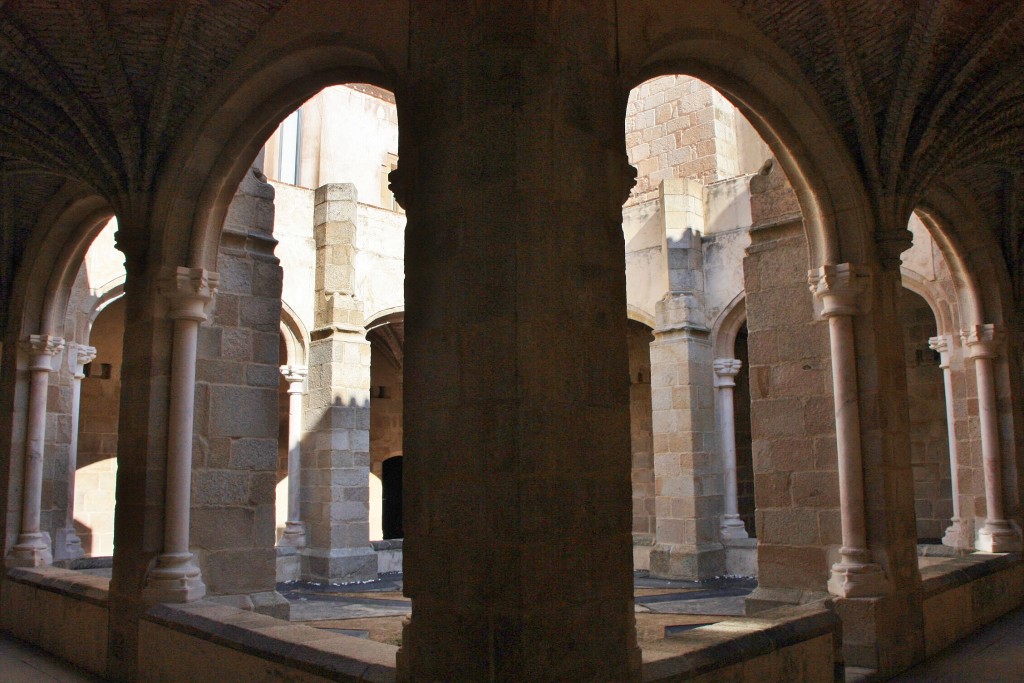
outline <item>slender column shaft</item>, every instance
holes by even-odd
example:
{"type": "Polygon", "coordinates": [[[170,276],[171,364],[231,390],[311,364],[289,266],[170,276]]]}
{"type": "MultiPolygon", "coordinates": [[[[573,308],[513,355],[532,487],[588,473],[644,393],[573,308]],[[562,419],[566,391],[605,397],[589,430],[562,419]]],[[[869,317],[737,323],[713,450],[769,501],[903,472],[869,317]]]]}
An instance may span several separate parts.
{"type": "Polygon", "coordinates": [[[165,276],[161,282],[161,291],[170,301],[169,317],[174,321],[168,429],[166,481],[164,508],[164,549],[147,578],[146,596],[154,601],[183,602],[197,599],[205,595],[205,588],[189,548],[189,532],[191,497],[192,445],[195,388],[195,373],[199,324],[206,319],[206,309],[213,297],[218,279],[217,274],[198,269],[179,268],[165,276]]]}
{"type": "Polygon", "coordinates": [[[863,562],[866,556],[866,527],[864,517],[864,498],[859,417],[859,409],[857,399],[856,367],[853,355],[853,333],[851,316],[836,315],[829,318],[829,322],[838,451],[838,470],[840,489],[841,521],[843,542],[842,555],[863,562]]]}
{"type": "Polygon", "coordinates": [[[992,359],[988,357],[978,357],[975,361],[982,452],[986,497],[987,517],[989,521],[1001,521],[1005,519],[1003,507],[999,450],[998,422],[992,368],[992,359]]]}
{"type": "Polygon", "coordinates": [[[81,396],[81,383],[84,378],[84,366],[96,358],[96,348],[74,343],[68,353],[68,364],[72,371],[73,380],[71,398],[71,427],[66,478],[66,498],[67,502],[64,526],[60,533],[61,538],[57,548],[61,559],[76,559],[85,555],[74,526],[74,506],[76,482],[78,437],[81,396]]]}
{"type": "Polygon", "coordinates": [[[951,339],[947,336],[930,337],[929,344],[930,348],[940,353],[940,367],[943,372],[943,376],[949,461],[951,484],[952,513],[951,526],[947,529],[943,540],[944,544],[954,547],[960,547],[964,545],[961,521],[960,508],[959,468],[957,442],[955,430],[955,409],[950,358],[950,347],[951,339]]]}
{"type": "Polygon", "coordinates": [[[841,597],[866,597],[882,595],[887,591],[887,584],[880,566],[872,562],[867,543],[857,372],[853,324],[853,315],[859,312],[858,304],[866,283],[850,263],[834,266],[825,266],[810,275],[811,291],[822,301],[822,315],[828,319],[829,325],[837,452],[842,543],[839,562],[832,566],[832,575],[828,583],[830,592],[841,597]]]}
{"type": "Polygon", "coordinates": [[[734,405],[735,378],[742,367],[742,362],[737,359],[717,359],[714,363],[718,408],[718,422],[724,473],[724,512],[721,530],[723,538],[748,538],[743,521],[739,518],[734,405]]]}
{"type": "Polygon", "coordinates": [[[198,336],[199,319],[179,318],[174,322],[174,333],[169,423],[167,482],[165,505],[165,555],[190,555],[188,546],[191,491],[192,436],[194,403],[196,347],[198,336]]]}
{"type": "Polygon", "coordinates": [[[64,349],[64,340],[50,335],[32,335],[26,344],[30,355],[30,381],[27,431],[23,478],[21,532],[8,560],[10,566],[42,566],[52,563],[52,554],[47,540],[40,527],[44,451],[45,445],[48,384],[50,374],[53,370],[53,357],[64,349]]]}
{"type": "Polygon", "coordinates": [[[975,365],[986,505],[986,520],[983,528],[979,531],[976,548],[989,552],[1002,552],[1021,550],[1021,538],[1005,518],[1003,495],[999,430],[993,367],[993,360],[998,356],[1003,339],[1003,332],[990,324],[970,327],[962,332],[962,338],[975,365]]]}
{"type": "Polygon", "coordinates": [[[289,384],[288,390],[289,398],[288,450],[288,512],[285,531],[281,539],[281,545],[300,547],[305,546],[305,537],[304,526],[301,520],[301,507],[300,503],[301,487],[301,442],[303,435],[303,399],[307,369],[300,366],[282,366],[281,370],[289,384]]]}

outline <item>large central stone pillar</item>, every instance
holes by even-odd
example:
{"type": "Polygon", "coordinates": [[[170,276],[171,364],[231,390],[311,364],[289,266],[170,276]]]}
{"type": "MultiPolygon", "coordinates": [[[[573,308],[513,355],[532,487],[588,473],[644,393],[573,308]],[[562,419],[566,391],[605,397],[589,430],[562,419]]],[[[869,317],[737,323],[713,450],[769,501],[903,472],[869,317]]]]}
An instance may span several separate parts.
{"type": "Polygon", "coordinates": [[[398,660],[399,680],[582,681],[638,681],[640,665],[632,603],[629,388],[621,205],[630,184],[621,125],[626,95],[614,76],[585,58],[612,39],[609,17],[553,17],[509,3],[483,3],[456,13],[420,12],[414,2],[411,33],[415,80],[397,95],[401,126],[400,165],[392,180],[396,195],[407,211],[404,438],[405,592],[413,601],[398,660]],[[558,22],[574,29],[573,51],[555,33],[558,22]],[[460,37],[443,45],[427,39],[442,30],[460,37]]]}

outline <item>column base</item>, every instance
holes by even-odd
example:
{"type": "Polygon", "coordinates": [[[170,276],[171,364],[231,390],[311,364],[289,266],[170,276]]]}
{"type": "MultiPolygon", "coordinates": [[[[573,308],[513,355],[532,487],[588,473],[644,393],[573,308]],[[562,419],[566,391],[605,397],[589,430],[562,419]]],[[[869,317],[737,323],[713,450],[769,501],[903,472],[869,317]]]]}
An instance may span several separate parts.
{"type": "Polygon", "coordinates": [[[57,535],[56,542],[54,546],[54,560],[75,560],[84,557],[85,553],[81,541],[73,527],[58,530],[57,535]]]}
{"type": "Polygon", "coordinates": [[[304,524],[299,522],[288,521],[278,545],[287,547],[302,548],[306,546],[306,538],[304,524]]]}
{"type": "Polygon", "coordinates": [[[975,546],[978,551],[993,553],[1018,552],[1022,549],[1021,536],[1017,530],[1006,521],[988,521],[979,532],[975,546]]]}
{"type": "Polygon", "coordinates": [[[885,574],[879,565],[874,563],[864,564],[860,563],[838,562],[832,566],[830,579],[828,581],[828,591],[833,595],[844,598],[882,597],[888,593],[889,587],[885,574]]]}
{"type": "Polygon", "coordinates": [[[287,621],[290,615],[291,606],[285,597],[275,591],[259,592],[261,593],[215,596],[208,597],[203,601],[229,606],[270,616],[287,621]]]}
{"type": "Polygon", "coordinates": [[[953,518],[950,525],[945,531],[942,541],[943,545],[951,548],[960,549],[970,549],[972,545],[970,541],[969,535],[964,528],[960,519],[953,518]]]}
{"type": "Polygon", "coordinates": [[[143,600],[150,604],[167,602],[174,603],[192,602],[205,596],[206,588],[201,578],[200,570],[193,563],[192,553],[162,554],[157,560],[156,567],[151,569],[146,579],[146,585],[143,591],[143,600]]]}
{"type": "Polygon", "coordinates": [[[799,589],[785,588],[769,588],[758,586],[744,601],[745,615],[751,616],[763,611],[779,607],[800,605],[825,599],[829,597],[829,593],[822,591],[807,591],[799,589]]]}
{"type": "Polygon", "coordinates": [[[700,580],[723,575],[726,569],[726,553],[722,544],[714,543],[695,546],[689,545],[657,543],[650,554],[650,576],[657,578],[684,580],[700,580]]]}
{"type": "Polygon", "coordinates": [[[342,583],[360,581],[374,580],[378,578],[378,563],[377,554],[370,546],[363,548],[322,549],[304,548],[301,552],[301,579],[307,581],[321,581],[342,583]]]}
{"type": "Polygon", "coordinates": [[[53,560],[49,534],[45,532],[34,532],[20,535],[17,543],[11,550],[5,562],[7,567],[37,567],[51,565],[53,560]]]}
{"type": "Polygon", "coordinates": [[[749,537],[743,522],[737,515],[735,516],[726,515],[723,519],[720,529],[722,539],[745,539],[749,537]]]}

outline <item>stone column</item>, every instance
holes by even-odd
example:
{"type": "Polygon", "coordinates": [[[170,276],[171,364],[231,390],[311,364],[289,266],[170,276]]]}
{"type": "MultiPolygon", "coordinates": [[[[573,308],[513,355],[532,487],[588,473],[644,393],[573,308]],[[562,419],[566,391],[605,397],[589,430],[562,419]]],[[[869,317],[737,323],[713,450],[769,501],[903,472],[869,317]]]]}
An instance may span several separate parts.
{"type": "Polygon", "coordinates": [[[308,372],[305,366],[287,366],[281,366],[281,371],[288,383],[289,407],[288,442],[288,519],[279,545],[301,548],[306,545],[305,530],[301,518],[300,500],[301,492],[301,442],[303,434],[303,396],[305,392],[305,382],[308,372]]]}
{"type": "Polygon", "coordinates": [[[736,464],[736,450],[733,388],[735,387],[735,379],[742,367],[741,360],[720,358],[714,361],[715,380],[714,385],[717,390],[718,418],[718,428],[721,446],[724,487],[724,512],[721,525],[721,534],[723,539],[743,539],[748,537],[744,524],[739,515],[736,464]]]}
{"type": "Polygon", "coordinates": [[[357,197],[354,184],[328,184],[316,189],[314,211],[316,250],[315,297],[315,321],[309,357],[309,388],[304,429],[312,448],[303,462],[301,516],[306,532],[306,546],[301,553],[301,576],[308,581],[357,581],[377,578],[377,557],[369,543],[369,457],[370,345],[365,338],[363,306],[355,292],[355,272],[357,197]]]}
{"type": "Polygon", "coordinates": [[[713,357],[705,311],[701,230],[703,226],[702,187],[694,181],[678,180],[664,182],[661,195],[665,220],[665,252],[668,292],[656,307],[655,341],[651,345],[652,383],[652,425],[654,450],[656,529],[655,544],[650,556],[651,575],[666,578],[696,580],[722,574],[725,570],[725,554],[718,529],[722,510],[722,486],[720,465],[714,454],[716,438],[712,361],[713,357]]]}
{"type": "Polygon", "coordinates": [[[397,172],[391,174],[396,197],[407,211],[404,394],[404,589],[413,602],[397,660],[399,680],[584,681],[640,681],[640,652],[636,646],[632,582],[630,439],[624,255],[621,210],[633,177],[625,157],[622,114],[626,96],[615,73],[590,48],[615,39],[611,5],[591,2],[528,13],[513,2],[480,3],[444,16],[444,26],[414,9],[410,29],[414,67],[398,100],[405,102],[397,172]],[[461,39],[444,45],[427,38],[439,30],[454,31],[461,39]]]}
{"type": "Polygon", "coordinates": [[[970,540],[964,537],[960,512],[959,468],[957,450],[957,441],[955,431],[955,407],[950,359],[952,340],[948,334],[929,338],[929,347],[940,354],[940,364],[943,374],[949,460],[951,479],[951,494],[953,513],[950,526],[946,529],[943,539],[943,544],[955,548],[970,547],[970,540]]]}
{"type": "Polygon", "coordinates": [[[168,318],[174,321],[168,419],[167,466],[164,506],[164,549],[147,575],[144,596],[150,602],[188,602],[204,597],[206,589],[189,547],[189,533],[191,497],[193,424],[195,401],[195,378],[199,325],[205,320],[219,281],[218,274],[202,269],[178,268],[164,273],[159,283],[159,291],[169,302],[168,318]]]}
{"type": "Polygon", "coordinates": [[[962,331],[961,336],[969,358],[974,361],[976,377],[986,504],[986,520],[984,526],[977,532],[976,549],[986,552],[1012,552],[1021,550],[1021,538],[1005,517],[1003,496],[999,430],[993,367],[993,360],[998,357],[1005,333],[993,324],[972,326],[962,331]]]}
{"type": "Polygon", "coordinates": [[[852,318],[859,312],[858,299],[864,295],[865,280],[851,264],[825,265],[809,275],[810,290],[822,302],[821,314],[829,323],[838,461],[842,546],[839,551],[840,560],[832,566],[828,587],[832,594],[845,598],[881,596],[887,592],[888,586],[882,568],[872,560],[867,541],[857,373],[852,318]]]}
{"type": "Polygon", "coordinates": [[[81,543],[74,526],[74,508],[80,407],[81,397],[81,382],[84,377],[84,366],[96,359],[96,351],[94,347],[78,344],[71,344],[68,350],[68,365],[72,372],[73,380],[71,399],[71,427],[66,478],[67,494],[67,502],[64,528],[59,530],[55,546],[55,558],[61,560],[71,560],[83,557],[84,553],[81,543]]]}
{"type": "Polygon", "coordinates": [[[54,358],[64,349],[64,339],[50,335],[31,335],[26,343],[26,349],[30,357],[29,370],[31,374],[27,420],[27,434],[23,475],[21,532],[7,559],[7,566],[39,566],[48,565],[53,561],[48,534],[41,531],[40,520],[49,376],[54,370],[54,358]]]}

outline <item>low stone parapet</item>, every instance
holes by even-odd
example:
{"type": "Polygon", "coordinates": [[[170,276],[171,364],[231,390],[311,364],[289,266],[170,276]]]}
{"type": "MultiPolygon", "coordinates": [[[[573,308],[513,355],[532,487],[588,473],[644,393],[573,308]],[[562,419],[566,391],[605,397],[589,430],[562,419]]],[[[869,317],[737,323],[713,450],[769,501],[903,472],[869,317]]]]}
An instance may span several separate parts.
{"type": "Polygon", "coordinates": [[[707,683],[724,680],[760,682],[773,681],[842,682],[844,674],[841,651],[841,623],[828,600],[796,607],[785,607],[761,612],[757,616],[727,620],[683,632],[643,651],[643,681],[665,683],[680,681],[697,681],[707,683]]]}
{"type": "Polygon", "coordinates": [[[0,628],[16,637],[31,643],[88,671],[101,675],[105,673],[107,648],[109,579],[55,567],[8,569],[0,585],[0,628]]]}
{"type": "Polygon", "coordinates": [[[1019,554],[997,554],[976,553],[921,568],[924,610],[925,640],[925,656],[930,657],[954,642],[1024,603],[1024,562],[1019,554]]]}
{"type": "Polygon", "coordinates": [[[185,605],[157,605],[144,615],[140,625],[139,650],[139,680],[150,682],[193,680],[243,680],[255,683],[266,681],[318,682],[323,681],[374,681],[382,683],[395,681],[395,658],[398,647],[297,624],[291,624],[265,615],[207,602],[185,605]]]}

